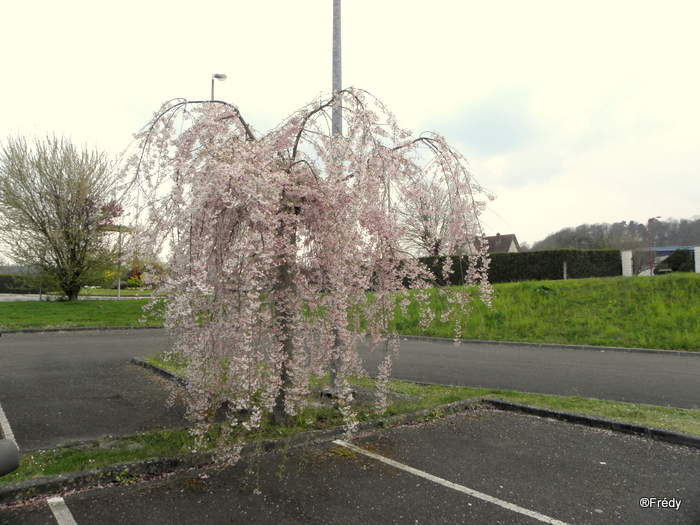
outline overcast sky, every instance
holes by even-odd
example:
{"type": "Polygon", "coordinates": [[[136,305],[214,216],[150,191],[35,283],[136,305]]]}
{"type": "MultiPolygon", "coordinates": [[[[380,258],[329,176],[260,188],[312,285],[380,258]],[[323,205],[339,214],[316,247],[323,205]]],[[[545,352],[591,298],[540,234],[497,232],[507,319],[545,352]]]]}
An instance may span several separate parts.
{"type": "MultiPolygon", "coordinates": [[[[531,244],[562,228],[587,223],[647,220],[651,216],[690,218],[700,214],[700,34],[698,1],[494,0],[344,0],[343,5],[343,84],[368,90],[387,104],[405,128],[443,133],[469,159],[472,176],[498,196],[483,218],[486,234],[515,233],[520,241],[531,244]]],[[[216,97],[238,105],[244,117],[260,132],[267,131],[299,107],[331,90],[332,0],[239,0],[184,2],[157,0],[125,0],[117,2],[35,0],[4,5],[0,32],[2,112],[0,116],[0,139],[12,134],[57,133],[117,155],[164,101],[179,97],[195,100],[209,98],[212,73],[226,73],[228,80],[216,83],[216,97]]]]}

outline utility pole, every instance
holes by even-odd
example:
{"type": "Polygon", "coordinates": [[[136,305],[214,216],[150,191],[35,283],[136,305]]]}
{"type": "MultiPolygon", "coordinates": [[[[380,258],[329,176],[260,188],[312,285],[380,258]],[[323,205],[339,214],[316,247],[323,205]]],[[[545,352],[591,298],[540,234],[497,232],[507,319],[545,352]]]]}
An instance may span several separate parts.
{"type": "MultiPolygon", "coordinates": [[[[334,95],[342,89],[342,71],[341,48],[341,0],[333,0],[333,45],[332,68],[332,90],[334,95]]],[[[332,113],[332,136],[342,134],[342,109],[340,101],[338,99],[333,106],[332,113]]]]}
{"type": "Polygon", "coordinates": [[[117,274],[117,300],[120,300],[121,296],[121,262],[122,240],[122,232],[131,233],[133,230],[133,228],[121,225],[102,225],[98,226],[98,230],[103,231],[114,232],[118,232],[117,274]]]}

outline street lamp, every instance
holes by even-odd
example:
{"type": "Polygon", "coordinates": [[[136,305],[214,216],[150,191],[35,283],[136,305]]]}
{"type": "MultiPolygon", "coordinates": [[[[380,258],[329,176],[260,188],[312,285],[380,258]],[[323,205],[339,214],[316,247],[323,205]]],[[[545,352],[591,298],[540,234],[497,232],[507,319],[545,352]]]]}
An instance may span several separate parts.
{"type": "Polygon", "coordinates": [[[211,100],[214,101],[214,80],[216,79],[222,81],[226,80],[228,75],[224,74],[214,74],[212,75],[211,92],[211,100]]]}
{"type": "Polygon", "coordinates": [[[652,237],[651,224],[658,221],[662,217],[658,216],[654,217],[648,219],[648,232],[649,254],[649,264],[650,276],[653,276],[653,254],[652,249],[653,251],[652,237]]]}
{"type": "Polygon", "coordinates": [[[129,233],[133,232],[133,228],[121,225],[108,225],[104,225],[98,226],[98,230],[103,231],[114,232],[118,232],[117,275],[117,300],[119,300],[121,296],[121,279],[120,275],[121,269],[121,259],[122,237],[122,232],[129,233]]]}
{"type": "MultiPolygon", "coordinates": [[[[342,65],[341,42],[341,0],[333,0],[333,36],[332,45],[332,90],[334,96],[338,96],[338,92],[342,89],[342,65]]],[[[342,135],[342,107],[339,99],[334,104],[332,110],[332,135],[342,135]]]]}

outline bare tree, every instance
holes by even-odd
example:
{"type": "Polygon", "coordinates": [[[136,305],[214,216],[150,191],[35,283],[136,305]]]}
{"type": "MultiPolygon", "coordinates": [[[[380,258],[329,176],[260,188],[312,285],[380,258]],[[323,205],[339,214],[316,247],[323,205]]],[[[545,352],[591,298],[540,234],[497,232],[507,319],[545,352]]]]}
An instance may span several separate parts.
{"type": "MultiPolygon", "coordinates": [[[[458,213],[453,204],[453,200],[446,185],[434,179],[424,177],[412,183],[412,198],[403,202],[399,210],[400,220],[405,233],[403,242],[408,252],[418,256],[454,255],[463,252],[465,242],[473,236],[473,232],[461,231],[461,240],[456,244],[448,245],[445,241],[448,237],[455,237],[454,232],[449,232],[454,222],[451,214],[458,213]]],[[[460,238],[459,231],[455,238],[460,238]]]]}
{"type": "Polygon", "coordinates": [[[75,300],[98,260],[105,259],[108,244],[102,229],[122,213],[116,198],[117,182],[108,159],[103,153],[74,146],[68,139],[53,136],[42,140],[36,137],[30,145],[23,137],[9,137],[0,149],[0,230],[10,255],[17,263],[35,267],[56,280],[60,288],[70,300],[75,300]]]}

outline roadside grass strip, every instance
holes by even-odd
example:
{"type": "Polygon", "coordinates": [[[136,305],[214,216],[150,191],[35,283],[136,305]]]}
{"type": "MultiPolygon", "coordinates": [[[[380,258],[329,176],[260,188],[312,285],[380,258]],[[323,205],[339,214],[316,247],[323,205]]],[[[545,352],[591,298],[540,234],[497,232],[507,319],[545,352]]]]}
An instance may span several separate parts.
{"type": "Polygon", "coordinates": [[[553,525],[567,525],[567,523],[526,508],[516,505],[489,495],[449,481],[426,472],[395,461],[385,457],[356,446],[343,440],[334,440],[333,443],[354,451],[398,469],[451,489],[461,492],[470,496],[520,514],[536,519],[541,522],[553,525]]]}
{"type": "MultiPolygon", "coordinates": [[[[380,430],[404,424],[432,421],[452,413],[483,408],[509,410],[632,434],[700,449],[700,410],[679,409],[622,403],[591,399],[531,394],[500,390],[412,383],[394,380],[389,382],[388,388],[397,398],[381,416],[368,406],[358,412],[358,431],[380,430]]],[[[201,447],[195,446],[194,437],[188,430],[163,429],[154,431],[70,445],[52,450],[29,451],[22,454],[20,468],[0,479],[0,505],[45,494],[54,494],[63,490],[109,483],[120,483],[146,476],[206,465],[213,461],[217,451],[205,444],[201,447]]],[[[245,444],[242,454],[247,455],[345,438],[346,424],[337,408],[323,407],[308,407],[301,412],[294,426],[282,428],[266,425],[254,433],[239,435],[245,444]]],[[[165,366],[183,372],[170,361],[152,357],[145,360],[134,360],[135,364],[149,368],[175,382],[183,380],[175,371],[160,367],[165,366]]],[[[351,382],[365,398],[375,386],[373,379],[366,378],[352,378],[351,382]]],[[[5,436],[13,436],[9,424],[0,406],[0,428],[5,436]]],[[[328,377],[316,378],[315,387],[327,383],[328,377]]]]}

